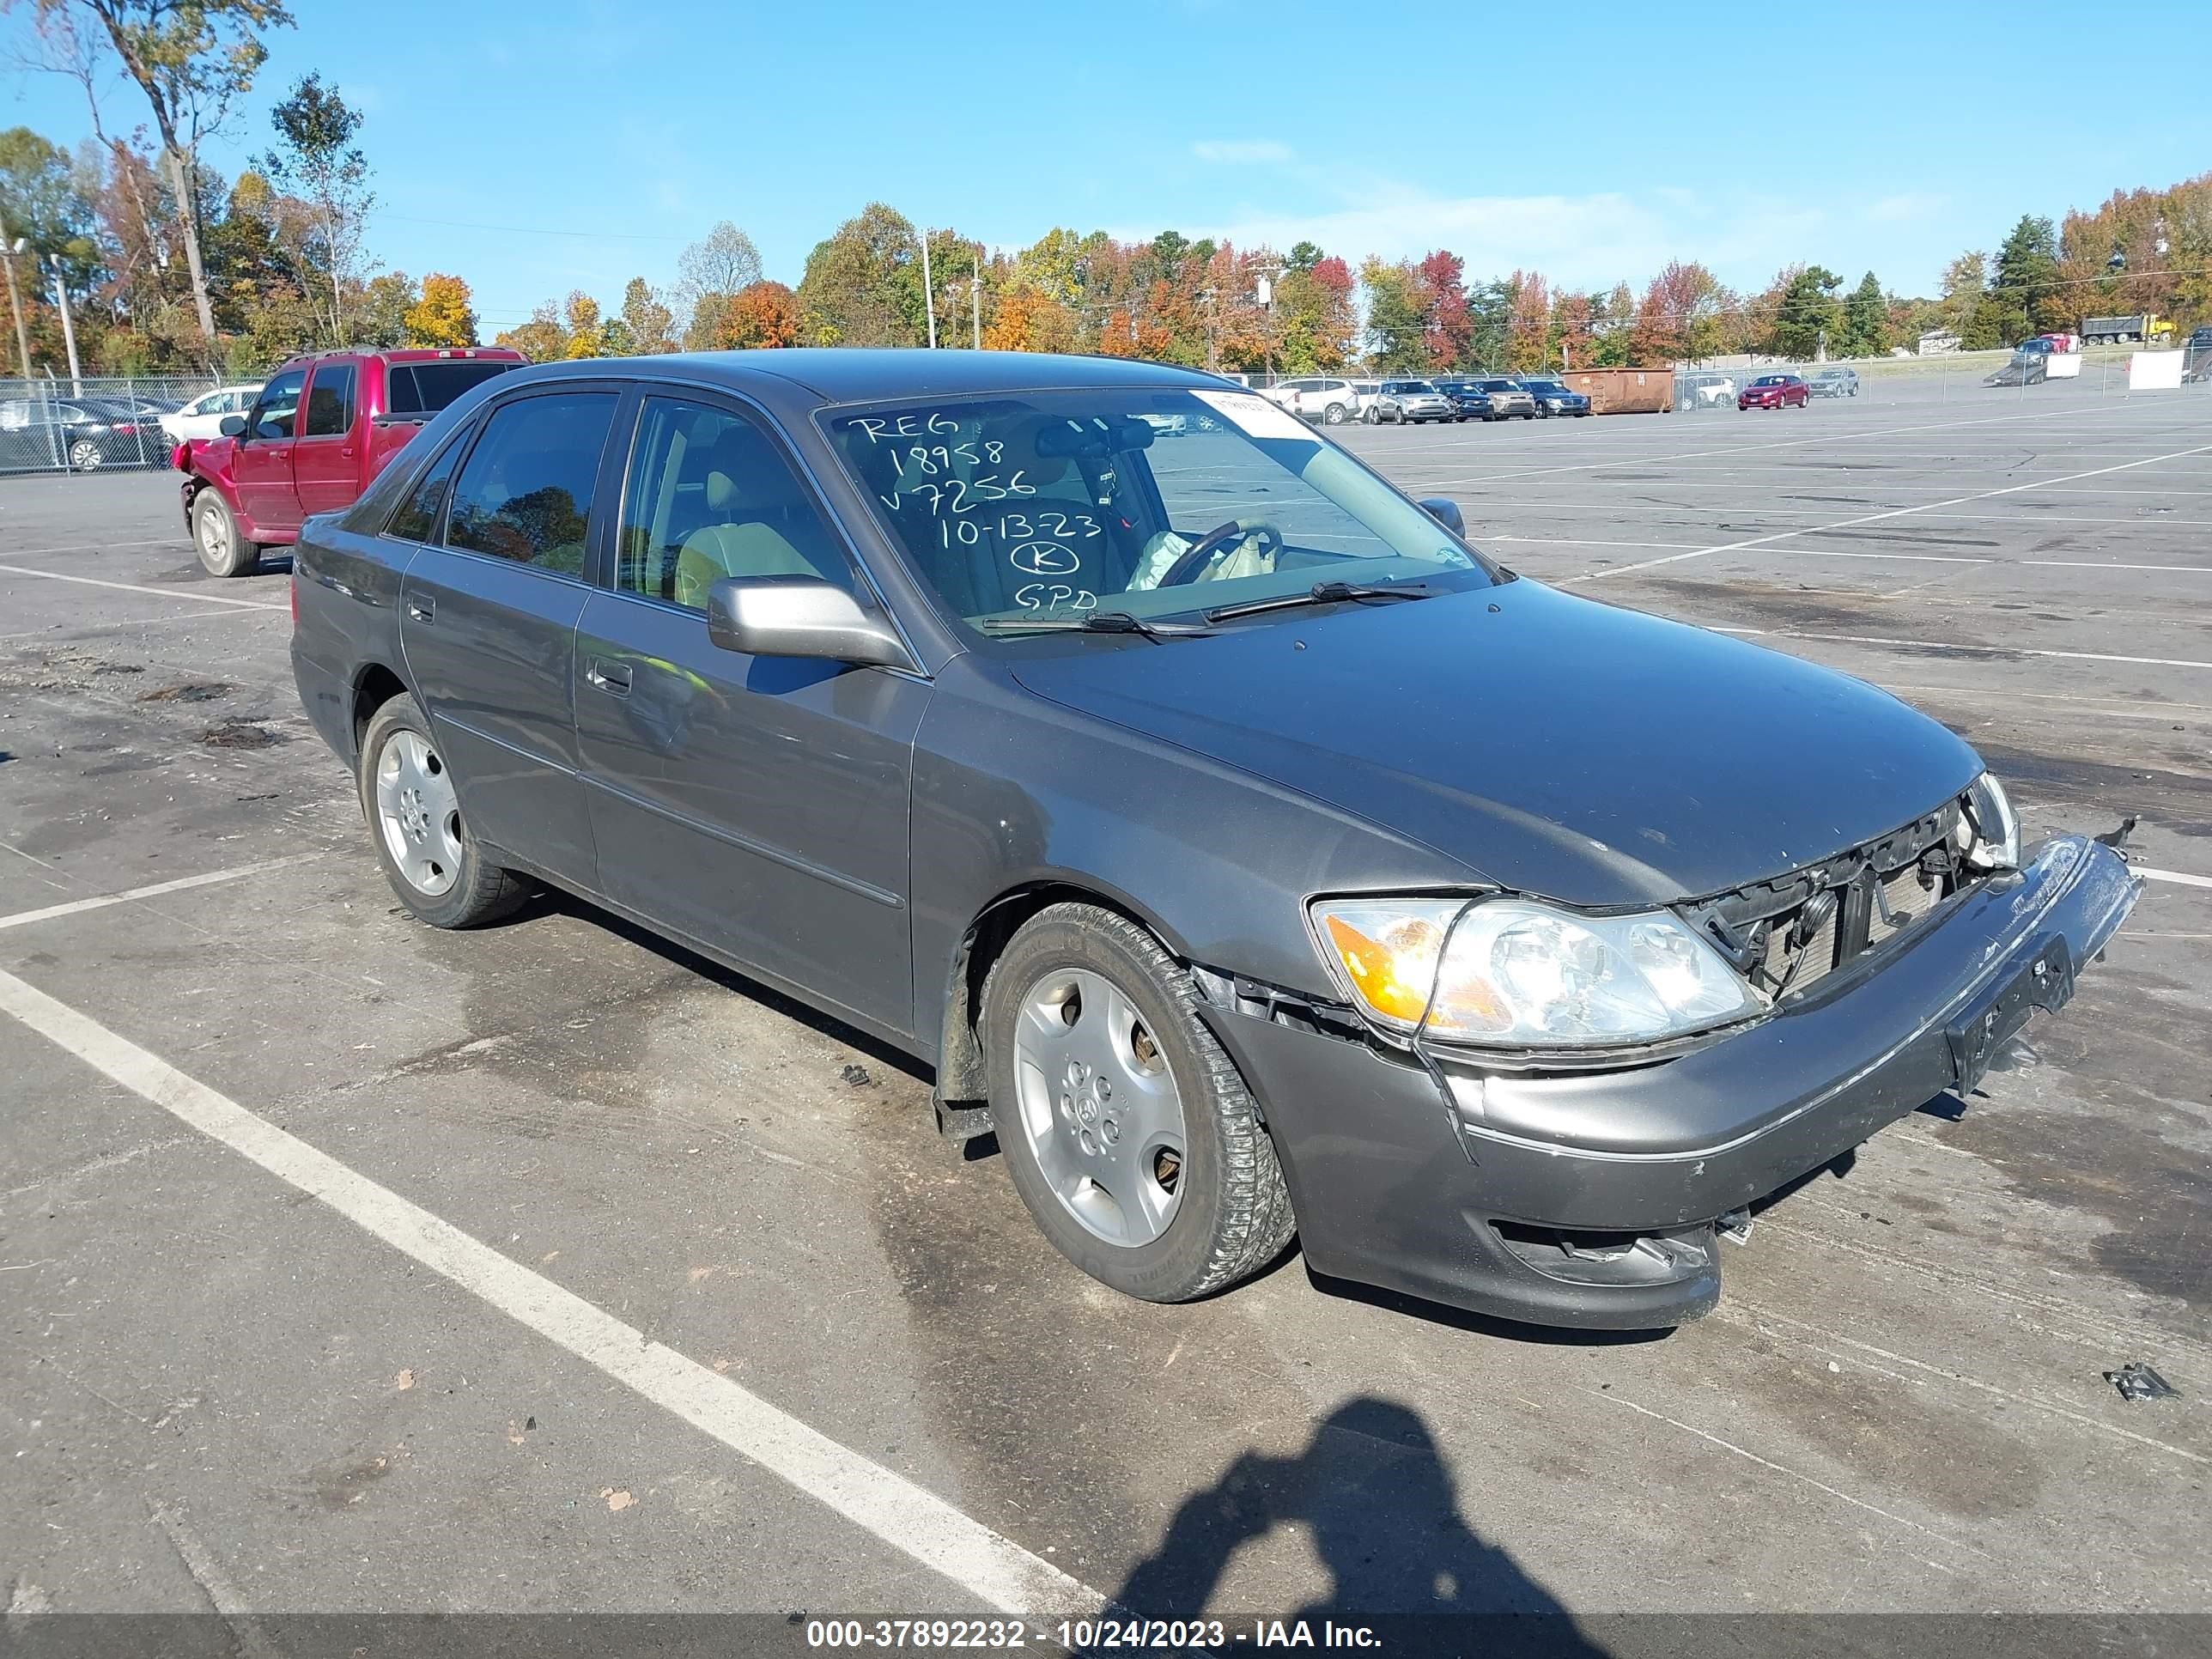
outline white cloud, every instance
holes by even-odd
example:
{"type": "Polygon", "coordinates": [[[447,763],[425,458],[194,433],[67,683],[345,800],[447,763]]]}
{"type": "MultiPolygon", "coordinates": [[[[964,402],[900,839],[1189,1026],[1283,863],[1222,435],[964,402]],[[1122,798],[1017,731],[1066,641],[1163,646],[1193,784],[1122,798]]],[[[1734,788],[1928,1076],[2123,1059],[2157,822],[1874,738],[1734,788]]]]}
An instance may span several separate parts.
{"type": "Polygon", "coordinates": [[[1209,140],[1196,142],[1192,147],[1193,155],[1200,161],[1215,164],[1240,165],[1288,162],[1294,158],[1290,146],[1276,140],[1209,140]]]}
{"type": "Polygon", "coordinates": [[[1338,204],[1296,212],[1247,205],[1231,209],[1213,222],[1182,226],[1187,233],[1244,246],[1288,247],[1304,239],[1356,262],[1368,252],[1395,260],[1445,247],[1462,256],[1472,277],[1485,278],[1518,269],[1540,270],[1555,284],[1589,289],[1626,279],[1640,285],[1669,259],[1700,260],[1735,287],[1762,287],[1785,262],[1816,257],[1832,234],[1826,212],[1784,201],[1745,197],[1718,203],[1672,188],[1640,197],[1614,191],[1572,196],[1444,195],[1389,180],[1364,179],[1322,186],[1338,204]]]}

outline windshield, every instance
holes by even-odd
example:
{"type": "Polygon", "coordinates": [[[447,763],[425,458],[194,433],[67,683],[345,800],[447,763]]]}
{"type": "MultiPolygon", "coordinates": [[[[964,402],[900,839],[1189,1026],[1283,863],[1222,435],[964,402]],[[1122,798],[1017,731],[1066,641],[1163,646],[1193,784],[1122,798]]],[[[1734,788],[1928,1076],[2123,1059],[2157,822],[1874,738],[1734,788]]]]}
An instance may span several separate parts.
{"type": "Polygon", "coordinates": [[[1289,413],[1251,392],[1205,390],[1039,392],[826,412],[821,417],[833,445],[916,570],[956,616],[997,631],[1025,619],[1075,620],[1096,611],[1122,611],[1146,620],[1308,591],[1318,581],[1490,586],[1498,577],[1431,516],[1289,413]]]}
{"type": "Polygon", "coordinates": [[[1753,384],[1762,386],[1774,386],[1786,385],[1788,377],[1778,375],[1761,376],[1753,384]]]}

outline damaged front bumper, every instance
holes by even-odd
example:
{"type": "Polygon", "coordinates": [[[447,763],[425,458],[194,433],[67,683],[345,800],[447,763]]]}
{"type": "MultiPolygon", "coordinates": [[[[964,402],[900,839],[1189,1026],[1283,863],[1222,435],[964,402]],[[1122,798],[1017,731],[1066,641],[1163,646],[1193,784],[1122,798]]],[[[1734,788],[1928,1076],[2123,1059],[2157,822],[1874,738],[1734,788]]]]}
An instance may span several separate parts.
{"type": "Polygon", "coordinates": [[[2021,868],[1980,882],[1858,974],[1838,974],[1763,1021],[1670,1060],[1617,1070],[1540,1075],[1482,1070],[1439,1054],[1441,1080],[1406,1055],[1316,1030],[1274,1006],[1214,998],[1200,1006],[1260,1101],[1290,1183],[1305,1257],[1314,1271],[1483,1312],[1547,1324],[1612,1328],[1664,1328],[1708,1312],[1720,1292],[1715,1223],[1819,1168],[1947,1090],[1969,1094],[1997,1053],[2039,1008],[2055,1012],[2130,909],[2141,885],[2116,850],[2084,836],[2061,836],[2039,846],[2021,868]]]}

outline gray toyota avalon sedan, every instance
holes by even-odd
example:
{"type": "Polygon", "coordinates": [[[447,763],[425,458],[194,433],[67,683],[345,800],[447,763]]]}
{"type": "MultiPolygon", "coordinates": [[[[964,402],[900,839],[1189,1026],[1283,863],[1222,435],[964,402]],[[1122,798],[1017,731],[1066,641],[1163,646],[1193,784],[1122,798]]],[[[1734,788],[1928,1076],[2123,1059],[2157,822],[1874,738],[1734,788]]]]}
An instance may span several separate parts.
{"type": "Polygon", "coordinates": [[[1088,1273],[1134,1297],[1182,1301],[1233,1285],[1298,1242],[1316,1272],[1498,1315],[1565,1326],[1664,1327],[1706,1312],[1720,1292],[1717,1241],[1757,1202],[1947,1091],[1968,1093],[2035,1009],[2057,1010],[2127,913],[2138,885],[2112,847],[2069,836],[2025,849],[2002,787],[1952,732],[1868,684],[1760,647],[1516,578],[1469,542],[1449,501],[1413,502],[1315,428],[1223,380],[1167,367],[1031,355],[802,349],[547,365],[492,380],[435,417],[349,511],[309,521],[294,565],[295,673],[308,714],[357,776],[372,847],[407,908],[440,927],[483,922],[550,882],[800,998],[934,1066],[942,1132],[995,1137],[1012,1181],[1048,1239],[1088,1273]]]}

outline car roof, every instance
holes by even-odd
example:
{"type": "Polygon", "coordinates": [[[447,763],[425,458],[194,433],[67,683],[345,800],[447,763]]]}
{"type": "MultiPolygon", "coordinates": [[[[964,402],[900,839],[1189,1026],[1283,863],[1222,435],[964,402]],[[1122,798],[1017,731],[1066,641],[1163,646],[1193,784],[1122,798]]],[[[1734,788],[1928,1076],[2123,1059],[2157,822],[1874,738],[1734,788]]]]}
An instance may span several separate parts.
{"type": "Polygon", "coordinates": [[[887,348],[790,348],[566,362],[519,371],[527,379],[571,377],[580,374],[723,383],[736,390],[764,391],[763,381],[803,389],[826,403],[1062,388],[1234,388],[1234,383],[1200,370],[1132,360],[1041,353],[887,348]]]}

